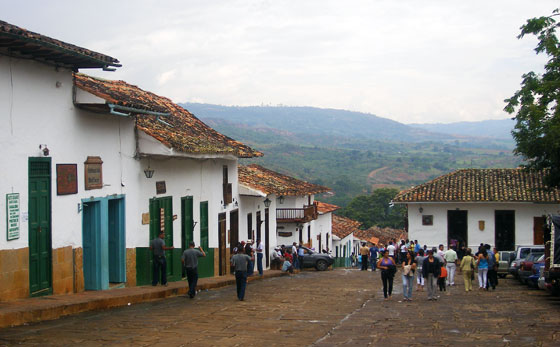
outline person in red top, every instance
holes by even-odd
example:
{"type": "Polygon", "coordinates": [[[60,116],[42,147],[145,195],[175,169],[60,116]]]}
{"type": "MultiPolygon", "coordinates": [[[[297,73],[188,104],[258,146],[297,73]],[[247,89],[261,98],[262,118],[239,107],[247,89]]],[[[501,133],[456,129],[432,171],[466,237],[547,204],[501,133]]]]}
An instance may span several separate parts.
{"type": "Polygon", "coordinates": [[[445,266],[443,266],[442,265],[441,270],[438,280],[438,284],[440,291],[446,291],[446,283],[447,271],[445,266]]]}

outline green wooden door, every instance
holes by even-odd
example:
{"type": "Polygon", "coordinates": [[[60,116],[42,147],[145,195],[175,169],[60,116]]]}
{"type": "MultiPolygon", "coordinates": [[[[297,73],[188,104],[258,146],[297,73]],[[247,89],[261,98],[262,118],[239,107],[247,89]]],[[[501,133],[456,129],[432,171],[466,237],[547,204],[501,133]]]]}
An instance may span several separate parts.
{"type": "MultiPolygon", "coordinates": [[[[173,247],[173,220],[172,201],[172,197],[162,197],[158,198],[150,199],[150,240],[152,240],[159,236],[160,231],[163,230],[165,233],[164,239],[166,247],[173,247]]],[[[169,281],[173,276],[174,270],[173,251],[171,250],[166,250],[165,252],[167,263],[167,275],[169,281]]]]}
{"type": "Polygon", "coordinates": [[[209,202],[205,201],[200,203],[200,245],[206,253],[206,257],[200,258],[199,261],[199,277],[214,277],[214,251],[209,248],[208,221],[208,203],[209,202]]]}
{"type": "Polygon", "coordinates": [[[28,165],[29,172],[28,176],[29,180],[29,199],[28,203],[29,217],[29,265],[30,295],[35,296],[52,294],[52,264],[51,260],[52,256],[51,239],[51,158],[29,158],[28,165]]]}
{"type": "Polygon", "coordinates": [[[191,196],[181,197],[182,228],[182,238],[181,247],[183,251],[187,249],[190,242],[194,240],[193,229],[194,229],[193,208],[193,197],[191,196]]]}

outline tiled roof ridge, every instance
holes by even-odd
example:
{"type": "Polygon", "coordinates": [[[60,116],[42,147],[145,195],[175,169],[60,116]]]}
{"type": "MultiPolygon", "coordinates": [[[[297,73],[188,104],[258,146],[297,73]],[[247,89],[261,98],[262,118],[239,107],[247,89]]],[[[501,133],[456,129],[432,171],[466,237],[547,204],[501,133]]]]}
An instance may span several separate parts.
{"type": "Polygon", "coordinates": [[[145,90],[121,80],[108,80],[76,72],[74,76],[76,86],[103,99],[107,102],[143,110],[169,113],[170,117],[162,117],[165,123],[159,122],[156,115],[143,115],[136,118],[136,127],[168,147],[176,149],[181,152],[200,154],[226,154],[241,157],[257,157],[263,154],[238,141],[234,140],[210,127],[184,108],[174,103],[170,99],[145,90]]]}
{"type": "Polygon", "coordinates": [[[109,56],[101,53],[97,52],[72,44],[41,34],[31,31],[4,21],[0,20],[0,32],[3,32],[7,34],[22,38],[26,40],[33,41],[40,45],[46,45],[92,58],[105,63],[110,66],[120,66],[118,59],[109,56]]]}
{"type": "Polygon", "coordinates": [[[473,202],[560,202],[560,189],[551,189],[544,184],[542,179],[546,173],[546,170],[531,170],[524,168],[497,168],[471,169],[460,169],[441,176],[422,184],[400,192],[392,201],[397,202],[441,202],[450,201],[473,202]]]}
{"type": "Polygon", "coordinates": [[[251,187],[262,191],[267,194],[272,194],[288,196],[297,196],[322,193],[332,190],[330,188],[304,181],[269,169],[257,164],[243,165],[238,165],[238,173],[239,181],[251,187]]]}
{"type": "Polygon", "coordinates": [[[358,221],[343,216],[337,215],[333,215],[332,222],[332,233],[338,237],[342,239],[345,237],[358,230],[362,223],[358,221]]]}
{"type": "Polygon", "coordinates": [[[317,206],[319,214],[320,213],[326,213],[333,212],[342,208],[336,205],[327,203],[318,200],[314,200],[317,202],[318,206],[317,206]]]}

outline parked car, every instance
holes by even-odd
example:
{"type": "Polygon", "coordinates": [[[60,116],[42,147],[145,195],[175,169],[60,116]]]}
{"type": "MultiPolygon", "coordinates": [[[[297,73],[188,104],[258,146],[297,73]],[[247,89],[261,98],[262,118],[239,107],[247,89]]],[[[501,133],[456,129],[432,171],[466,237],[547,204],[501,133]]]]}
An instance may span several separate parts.
{"type": "Polygon", "coordinates": [[[334,258],[330,254],[320,253],[303,246],[299,246],[304,249],[303,263],[302,266],[304,268],[315,268],[319,271],[323,271],[327,270],[329,266],[331,266],[334,262],[334,258]]]}
{"type": "Polygon", "coordinates": [[[515,258],[516,256],[516,252],[514,251],[500,251],[498,252],[499,256],[499,261],[498,266],[497,273],[500,278],[505,278],[509,272],[509,267],[511,263],[515,258]]]}
{"type": "Polygon", "coordinates": [[[508,270],[508,273],[512,275],[516,278],[518,278],[518,273],[519,267],[522,261],[531,253],[537,253],[544,254],[544,246],[538,246],[532,245],[534,246],[518,246],[516,252],[516,258],[512,261],[508,270]]]}
{"type": "Polygon", "coordinates": [[[530,253],[520,264],[518,272],[518,277],[521,283],[528,284],[528,280],[529,276],[533,275],[532,269],[534,264],[541,259],[544,264],[544,253],[530,253]]]}
{"type": "Polygon", "coordinates": [[[538,288],[538,282],[541,275],[541,268],[544,268],[544,261],[545,257],[544,254],[540,257],[539,257],[537,261],[532,264],[531,273],[531,274],[527,279],[527,283],[530,287],[537,288],[538,288]]]}

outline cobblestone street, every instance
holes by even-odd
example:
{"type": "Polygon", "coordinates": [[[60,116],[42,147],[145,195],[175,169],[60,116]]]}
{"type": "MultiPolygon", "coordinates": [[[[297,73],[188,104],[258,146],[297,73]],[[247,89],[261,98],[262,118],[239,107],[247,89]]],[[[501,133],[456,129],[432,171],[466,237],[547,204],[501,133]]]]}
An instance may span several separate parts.
{"type": "Polygon", "coordinates": [[[26,344],[31,345],[162,345],[172,346],[189,345],[318,345],[322,346],[346,344],[355,346],[436,345],[478,345],[535,346],[560,344],[560,299],[551,297],[543,291],[529,289],[512,279],[501,280],[495,292],[464,292],[461,279],[436,302],[427,301],[425,292],[413,292],[413,302],[402,302],[400,275],[395,278],[395,291],[392,300],[384,302],[379,274],[354,270],[336,270],[324,272],[308,271],[289,277],[278,277],[249,283],[245,302],[236,301],[235,286],[201,292],[193,301],[183,296],[110,310],[85,313],[52,321],[0,330],[0,345],[26,344]]]}

